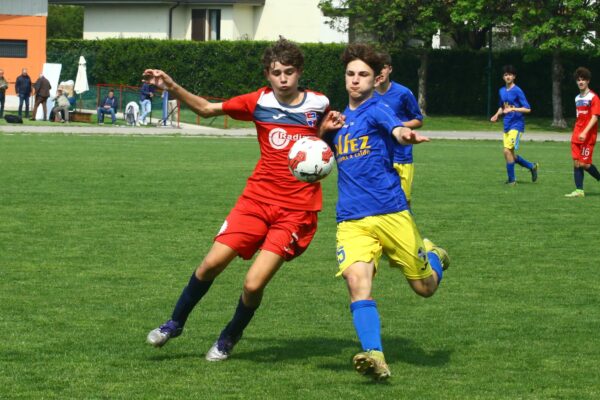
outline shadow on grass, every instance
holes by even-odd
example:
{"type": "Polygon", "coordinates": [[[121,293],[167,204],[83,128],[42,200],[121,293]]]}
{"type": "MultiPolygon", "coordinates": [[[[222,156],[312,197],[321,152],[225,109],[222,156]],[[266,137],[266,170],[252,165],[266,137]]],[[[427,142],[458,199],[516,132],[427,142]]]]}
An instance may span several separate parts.
{"type": "MultiPolygon", "coordinates": [[[[339,355],[339,362],[321,364],[322,368],[337,370],[347,370],[349,361],[354,354],[360,350],[358,342],[352,339],[330,339],[321,337],[298,339],[260,339],[264,344],[261,348],[250,351],[243,351],[235,354],[235,359],[251,360],[255,362],[271,363],[275,361],[287,360],[291,361],[317,357],[328,357],[339,355]]],[[[422,366],[438,366],[447,364],[450,358],[451,350],[439,350],[427,351],[410,340],[399,337],[384,337],[384,347],[387,361],[395,363],[400,362],[422,366]]]]}
{"type": "MultiPolygon", "coordinates": [[[[317,363],[320,368],[334,370],[347,370],[350,360],[360,349],[358,341],[353,339],[334,339],[322,337],[309,337],[293,339],[262,338],[258,339],[254,338],[243,339],[238,346],[239,351],[234,352],[233,357],[238,360],[243,360],[261,363],[305,361],[312,358],[339,356],[339,361],[333,362],[317,363]],[[247,344],[251,344],[254,349],[246,352],[247,344]]],[[[408,339],[400,337],[383,337],[386,360],[391,363],[396,363],[400,362],[418,366],[442,366],[448,364],[452,350],[427,350],[408,339]]],[[[148,356],[146,360],[158,362],[179,359],[205,357],[197,352],[184,352],[161,349],[157,349],[158,353],[148,356]]]]}

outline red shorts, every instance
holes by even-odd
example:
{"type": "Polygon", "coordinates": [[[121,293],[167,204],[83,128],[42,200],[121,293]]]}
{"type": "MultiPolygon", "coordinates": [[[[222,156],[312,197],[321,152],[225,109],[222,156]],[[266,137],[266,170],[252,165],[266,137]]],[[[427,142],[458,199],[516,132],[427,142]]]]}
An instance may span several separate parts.
{"type": "Polygon", "coordinates": [[[584,143],[577,143],[571,142],[571,146],[572,158],[579,161],[580,163],[587,164],[592,164],[592,159],[595,143],[586,142],[584,143]]]}
{"type": "Polygon", "coordinates": [[[259,250],[266,250],[279,255],[287,261],[291,260],[304,252],[312,240],[317,228],[317,211],[292,210],[264,203],[242,196],[231,211],[215,238],[216,241],[232,248],[244,259],[250,259],[259,250]]]}

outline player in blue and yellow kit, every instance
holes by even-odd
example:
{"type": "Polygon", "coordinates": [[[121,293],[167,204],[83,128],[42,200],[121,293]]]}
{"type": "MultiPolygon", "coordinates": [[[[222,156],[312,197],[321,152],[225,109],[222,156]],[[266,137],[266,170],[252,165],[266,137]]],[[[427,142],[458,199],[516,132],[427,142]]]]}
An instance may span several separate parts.
{"type": "Polygon", "coordinates": [[[516,78],[516,69],[511,65],[507,65],[503,67],[503,79],[506,85],[499,90],[499,108],[495,114],[490,119],[491,122],[496,122],[501,115],[504,115],[504,125],[503,150],[506,163],[507,176],[508,176],[506,183],[510,185],[516,185],[515,171],[514,167],[516,163],[530,171],[532,182],[537,182],[539,164],[530,162],[515,153],[518,150],[521,137],[525,129],[525,125],[524,114],[531,113],[531,108],[526,98],[524,93],[514,82],[516,78]]]}
{"type": "Polygon", "coordinates": [[[350,103],[343,114],[331,112],[322,123],[320,133],[333,146],[338,167],[337,240],[337,255],[340,275],[346,280],[351,300],[350,308],[354,325],[363,350],[353,357],[354,368],[361,374],[380,380],[388,378],[390,373],[382,351],[379,314],[371,293],[372,284],[382,253],[387,255],[391,266],[399,268],[404,274],[413,290],[424,298],[434,294],[442,278],[443,270],[448,266],[449,260],[446,251],[420,236],[411,214],[396,171],[393,166],[393,147],[396,140],[405,145],[424,142],[428,139],[403,126],[389,106],[373,97],[376,79],[383,66],[382,58],[369,46],[362,44],[352,44],[347,47],[342,57],[346,67],[345,78],[350,103]]]}
{"type": "MultiPolygon", "coordinates": [[[[392,63],[391,56],[387,53],[382,53],[384,63],[384,67],[381,72],[381,82],[377,85],[374,97],[379,98],[384,102],[390,106],[405,127],[414,129],[422,127],[423,123],[423,116],[421,112],[416,99],[412,92],[406,87],[396,82],[390,80],[390,75],[392,71],[392,63]]],[[[414,175],[413,152],[413,144],[403,145],[394,142],[394,167],[400,176],[402,188],[404,192],[409,205],[411,201],[412,185],[414,175]]]]}

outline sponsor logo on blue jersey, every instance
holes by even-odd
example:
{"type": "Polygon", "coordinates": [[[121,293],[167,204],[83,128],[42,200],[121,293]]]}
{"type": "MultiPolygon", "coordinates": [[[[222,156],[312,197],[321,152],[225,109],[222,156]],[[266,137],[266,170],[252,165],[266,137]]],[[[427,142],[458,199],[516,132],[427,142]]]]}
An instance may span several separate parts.
{"type": "Polygon", "coordinates": [[[336,159],[338,163],[340,163],[349,159],[366,156],[370,154],[369,137],[367,136],[359,136],[356,138],[350,138],[351,134],[347,133],[348,134],[339,135],[335,144],[336,154],[337,155],[336,159]]]}

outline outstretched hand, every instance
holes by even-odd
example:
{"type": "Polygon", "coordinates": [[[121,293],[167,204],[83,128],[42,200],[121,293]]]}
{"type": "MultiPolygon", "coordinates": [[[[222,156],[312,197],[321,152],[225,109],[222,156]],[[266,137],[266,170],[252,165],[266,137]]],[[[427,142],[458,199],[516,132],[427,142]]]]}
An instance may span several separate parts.
{"type": "Polygon", "coordinates": [[[401,127],[399,134],[399,142],[402,144],[419,144],[425,142],[429,142],[430,140],[428,137],[421,135],[417,132],[409,128],[401,127]]]}
{"type": "Polygon", "coordinates": [[[143,74],[143,81],[147,83],[155,86],[161,89],[169,89],[174,86],[175,83],[173,79],[167,74],[164,71],[155,69],[146,69],[143,74]]]}

